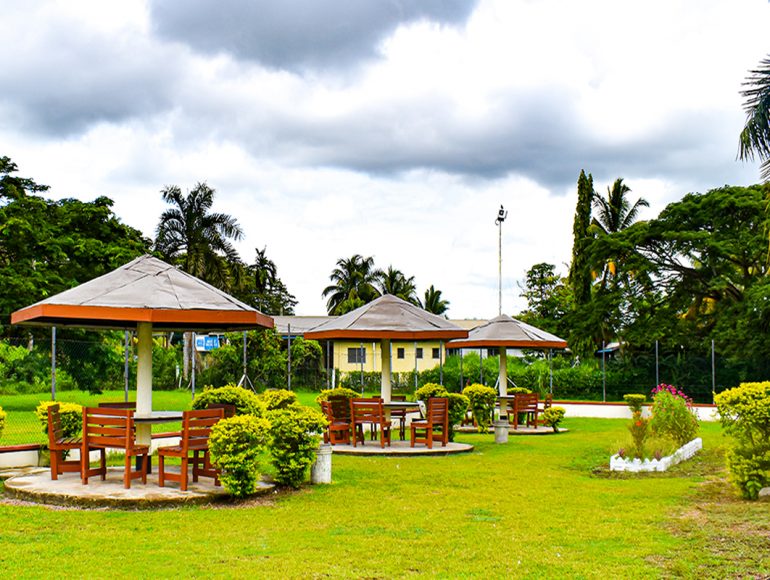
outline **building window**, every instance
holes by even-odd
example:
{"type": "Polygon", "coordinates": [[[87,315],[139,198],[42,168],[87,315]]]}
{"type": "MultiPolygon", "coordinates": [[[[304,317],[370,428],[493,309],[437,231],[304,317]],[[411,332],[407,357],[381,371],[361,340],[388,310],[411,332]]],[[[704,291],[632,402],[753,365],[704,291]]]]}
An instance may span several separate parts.
{"type": "Polygon", "coordinates": [[[366,364],[366,350],[359,347],[354,348],[348,348],[348,364],[366,364]]]}
{"type": "Polygon", "coordinates": [[[422,359],[423,357],[423,349],[420,347],[419,346],[416,350],[416,358],[418,359],[422,359]]]}
{"type": "Polygon", "coordinates": [[[440,357],[440,348],[432,348],[432,358],[435,359],[439,359],[440,357]]]}
{"type": "Polygon", "coordinates": [[[398,348],[397,351],[397,358],[400,359],[404,359],[405,357],[405,349],[403,348],[398,348]]]}

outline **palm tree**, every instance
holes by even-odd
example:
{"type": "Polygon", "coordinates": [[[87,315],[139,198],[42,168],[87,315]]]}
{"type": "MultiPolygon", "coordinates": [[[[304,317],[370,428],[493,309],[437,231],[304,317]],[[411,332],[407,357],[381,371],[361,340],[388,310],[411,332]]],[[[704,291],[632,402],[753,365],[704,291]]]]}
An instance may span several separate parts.
{"type": "Polygon", "coordinates": [[[770,181],[770,56],[761,61],[758,69],[750,71],[750,75],[744,83],[747,88],[740,93],[746,99],[744,105],[747,116],[746,123],[740,135],[739,159],[745,160],[754,160],[755,156],[762,160],[761,173],[763,181],[770,181]]]}
{"type": "Polygon", "coordinates": [[[183,270],[222,289],[229,289],[231,270],[230,265],[240,263],[240,257],[230,241],[238,241],[243,237],[243,233],[235,218],[226,214],[211,212],[215,191],[205,183],[198,183],[187,195],[183,195],[179,187],[171,186],[164,188],[161,193],[164,201],[174,206],[163,212],[156,230],[155,248],[167,259],[178,263],[183,270]]]}
{"type": "MultiPolygon", "coordinates": [[[[593,203],[598,215],[592,221],[592,229],[596,232],[602,234],[610,234],[619,232],[627,228],[635,222],[641,207],[649,207],[649,203],[644,198],[640,198],[631,206],[626,196],[632,190],[624,183],[622,178],[617,178],[611,187],[607,187],[607,199],[603,198],[595,192],[593,203]]],[[[618,255],[602,266],[602,288],[606,285],[608,276],[616,274],[617,264],[624,257],[618,255]]]]}
{"type": "Polygon", "coordinates": [[[348,259],[342,258],[337,261],[337,266],[332,272],[330,279],[333,283],[325,288],[322,293],[324,297],[328,296],[327,305],[327,310],[330,315],[338,315],[343,314],[361,305],[366,304],[380,295],[375,285],[381,276],[381,271],[374,268],[374,261],[372,257],[363,258],[360,254],[356,254],[348,259]]]}
{"type": "Polygon", "coordinates": [[[408,278],[399,270],[389,266],[386,272],[382,272],[378,282],[379,290],[381,294],[391,294],[418,306],[419,300],[416,295],[416,288],[414,282],[414,275],[408,278]]]}
{"type": "Polygon", "coordinates": [[[631,190],[624,182],[622,178],[617,178],[611,187],[607,187],[607,199],[602,198],[598,193],[594,194],[593,204],[598,213],[598,217],[594,218],[593,225],[605,233],[615,233],[627,228],[637,219],[640,207],[649,207],[649,203],[643,198],[639,198],[631,207],[626,196],[631,190]]]}
{"type": "Polygon", "coordinates": [[[439,315],[443,315],[447,312],[450,302],[441,298],[442,293],[440,290],[436,290],[432,284],[425,292],[422,307],[427,311],[439,315]]]}

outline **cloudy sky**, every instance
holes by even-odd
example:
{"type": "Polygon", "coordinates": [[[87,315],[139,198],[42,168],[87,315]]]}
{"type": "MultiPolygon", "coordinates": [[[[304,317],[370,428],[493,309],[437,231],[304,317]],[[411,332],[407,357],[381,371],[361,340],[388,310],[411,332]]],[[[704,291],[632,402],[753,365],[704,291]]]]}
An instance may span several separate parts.
{"type": "Polygon", "coordinates": [[[579,171],[591,172],[599,192],[619,176],[652,206],[643,216],[650,217],[688,192],[758,181],[758,165],[736,162],[737,138],[745,118],[739,93],[745,74],[770,52],[770,5],[767,0],[667,0],[642,2],[546,0],[251,0],[63,1],[4,0],[0,42],[0,152],[17,162],[21,175],[51,186],[50,197],[113,198],[120,219],[152,237],[163,206],[159,191],[172,183],[186,190],[203,180],[218,191],[215,210],[236,215],[246,234],[238,249],[247,262],[261,246],[278,265],[279,275],[299,300],[297,314],[323,314],[326,303],[320,295],[337,260],[355,253],[373,256],[378,267],[391,265],[415,277],[420,294],[432,283],[451,301],[449,316],[487,318],[497,314],[498,207],[503,204],[510,214],[503,225],[503,311],[513,314],[524,307],[518,286],[531,264],[547,260],[566,272],[579,171]]]}

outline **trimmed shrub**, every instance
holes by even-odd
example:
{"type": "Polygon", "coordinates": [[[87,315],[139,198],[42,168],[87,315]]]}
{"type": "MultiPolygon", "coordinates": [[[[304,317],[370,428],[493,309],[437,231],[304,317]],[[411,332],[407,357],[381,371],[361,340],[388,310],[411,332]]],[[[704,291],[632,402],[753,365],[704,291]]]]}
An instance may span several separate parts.
{"type": "Polygon", "coordinates": [[[196,396],[193,402],[192,408],[197,410],[207,408],[209,404],[230,404],[236,406],[236,415],[253,415],[261,418],[264,414],[264,405],[256,394],[247,389],[232,384],[220,388],[204,387],[203,392],[196,396]]]}
{"type": "Polygon", "coordinates": [[[284,389],[271,389],[264,392],[259,396],[267,411],[271,411],[281,409],[285,409],[292,405],[297,404],[298,401],[296,393],[292,391],[284,389]]]}
{"type": "Polygon", "coordinates": [[[657,436],[670,438],[680,447],[696,437],[699,426],[697,417],[692,409],[692,402],[684,393],[668,385],[659,385],[653,392],[653,402],[651,410],[650,428],[653,434],[657,436]]]}
{"type": "Polygon", "coordinates": [[[272,464],[276,471],[275,480],[282,484],[297,488],[304,482],[308,468],[312,465],[321,437],[321,433],[327,424],[327,420],[320,412],[310,408],[298,405],[269,412],[270,426],[270,450],[272,458],[272,464]]]}
{"type": "Polygon", "coordinates": [[[632,437],[632,448],[633,456],[642,459],[645,452],[645,444],[648,432],[649,419],[642,417],[642,409],[643,405],[646,400],[646,396],[642,394],[625,394],[624,398],[632,413],[632,419],[631,423],[628,427],[632,437]]]}
{"type": "Polygon", "coordinates": [[[470,407],[475,421],[478,426],[479,432],[484,433],[488,430],[491,425],[493,412],[497,398],[497,394],[495,390],[489,387],[479,384],[472,384],[464,389],[462,394],[469,398],[470,403],[470,407]]]}
{"type": "Polygon", "coordinates": [[[553,406],[544,410],[542,417],[544,424],[553,428],[554,432],[558,433],[559,431],[558,426],[565,416],[566,411],[563,407],[557,406],[553,406]]]}
{"type": "Polygon", "coordinates": [[[315,399],[318,404],[325,401],[330,401],[336,399],[345,399],[349,400],[359,396],[359,393],[350,389],[342,387],[336,387],[338,388],[322,390],[320,394],[315,399]]]}
{"type": "Polygon", "coordinates": [[[416,400],[427,402],[428,399],[434,397],[448,397],[448,391],[441,385],[434,383],[427,383],[415,391],[415,396],[416,400]]]}
{"type": "Polygon", "coordinates": [[[64,438],[70,438],[77,437],[81,433],[82,427],[82,406],[78,404],[64,402],[60,403],[55,401],[43,401],[36,408],[35,413],[41,425],[43,433],[47,435],[48,431],[48,407],[55,404],[59,404],[59,411],[61,424],[64,438]]]}
{"type": "Polygon", "coordinates": [[[715,402],[720,414],[720,420],[725,432],[733,437],[734,445],[726,457],[732,480],[746,499],[757,499],[760,490],[770,484],[770,381],[761,383],[743,383],[738,387],[724,391],[715,396],[715,402]]]}
{"type": "Polygon", "coordinates": [[[7,414],[3,411],[2,407],[0,407],[0,439],[2,436],[2,434],[4,430],[6,421],[7,414]]]}
{"type": "Polygon", "coordinates": [[[454,441],[455,430],[454,429],[456,425],[460,424],[465,417],[467,411],[470,407],[470,401],[467,396],[457,393],[448,393],[449,407],[448,413],[449,417],[449,426],[448,437],[449,441],[454,441]]]}
{"type": "Polygon", "coordinates": [[[211,459],[222,471],[220,478],[227,492],[236,497],[243,497],[253,494],[256,490],[260,475],[260,457],[266,446],[269,437],[270,423],[265,419],[246,414],[221,420],[212,427],[209,442],[211,459]]]}

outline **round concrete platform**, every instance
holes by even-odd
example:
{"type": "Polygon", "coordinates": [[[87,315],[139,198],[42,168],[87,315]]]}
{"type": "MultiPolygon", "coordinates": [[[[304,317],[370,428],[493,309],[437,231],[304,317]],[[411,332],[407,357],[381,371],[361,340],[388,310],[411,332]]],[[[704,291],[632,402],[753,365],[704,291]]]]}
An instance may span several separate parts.
{"type": "Polygon", "coordinates": [[[373,456],[437,456],[471,452],[475,448],[471,445],[453,442],[448,443],[448,445],[443,448],[440,442],[435,442],[432,449],[427,448],[423,443],[412,448],[409,441],[392,441],[391,446],[381,447],[379,441],[369,441],[367,440],[364,445],[358,444],[357,446],[349,445],[337,444],[332,447],[333,454],[344,455],[373,456]]]}
{"type": "MultiPolygon", "coordinates": [[[[164,488],[159,487],[157,473],[148,474],[146,486],[139,480],[132,480],[130,489],[123,488],[123,467],[112,467],[107,470],[106,480],[102,481],[98,476],[89,478],[89,485],[82,485],[79,473],[67,473],[60,475],[58,481],[51,480],[50,469],[44,468],[31,470],[11,477],[4,482],[5,494],[11,498],[38,503],[64,506],[93,508],[108,507],[127,509],[149,509],[223,501],[231,498],[222,486],[214,486],[212,478],[202,478],[197,482],[189,482],[187,491],[180,491],[178,482],[167,482],[164,488]]],[[[268,492],[274,488],[272,484],[260,482],[257,494],[268,492]]],[[[168,470],[178,472],[178,467],[171,466],[168,470]]]]}
{"type": "MultiPolygon", "coordinates": [[[[517,430],[511,425],[508,430],[510,435],[544,435],[559,434],[568,432],[568,429],[560,427],[558,433],[554,432],[553,428],[544,426],[539,426],[535,428],[523,426],[519,426],[517,430]]],[[[455,428],[455,432],[466,433],[479,433],[478,428],[474,426],[463,426],[455,428]]],[[[494,433],[494,428],[490,426],[488,433],[494,433]]]]}

